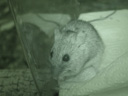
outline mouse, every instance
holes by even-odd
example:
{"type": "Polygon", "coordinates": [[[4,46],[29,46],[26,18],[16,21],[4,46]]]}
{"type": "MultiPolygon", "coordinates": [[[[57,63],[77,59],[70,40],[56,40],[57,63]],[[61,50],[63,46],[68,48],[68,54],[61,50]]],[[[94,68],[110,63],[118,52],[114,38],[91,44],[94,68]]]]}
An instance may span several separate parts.
{"type": "Polygon", "coordinates": [[[93,25],[92,25],[88,22],[81,20],[74,20],[72,21],[71,21],[67,24],[59,28],[54,31],[54,43],[52,49],[51,47],[50,57],[49,57],[51,65],[52,77],[59,82],[59,84],[63,82],[81,82],[87,80],[89,80],[95,76],[98,72],[102,59],[105,47],[102,39],[93,25]]]}

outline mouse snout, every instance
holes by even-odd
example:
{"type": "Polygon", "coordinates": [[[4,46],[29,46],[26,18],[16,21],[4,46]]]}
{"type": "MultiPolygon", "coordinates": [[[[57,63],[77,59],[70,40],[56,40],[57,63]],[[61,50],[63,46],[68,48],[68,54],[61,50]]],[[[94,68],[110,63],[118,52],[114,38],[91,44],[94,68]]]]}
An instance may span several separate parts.
{"type": "Polygon", "coordinates": [[[61,71],[61,69],[57,67],[55,67],[52,69],[52,73],[53,79],[58,80],[59,75],[61,71]]]}

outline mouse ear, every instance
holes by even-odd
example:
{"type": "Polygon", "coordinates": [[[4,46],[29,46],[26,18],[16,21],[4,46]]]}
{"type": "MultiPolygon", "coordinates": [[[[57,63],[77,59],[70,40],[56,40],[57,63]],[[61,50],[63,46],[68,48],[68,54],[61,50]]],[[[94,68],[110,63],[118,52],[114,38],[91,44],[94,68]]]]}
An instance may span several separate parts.
{"type": "Polygon", "coordinates": [[[77,42],[79,42],[84,43],[87,37],[87,34],[84,32],[79,32],[77,35],[77,42]]]}
{"type": "Polygon", "coordinates": [[[58,40],[61,36],[61,33],[59,29],[55,29],[54,34],[54,40],[58,40]]]}

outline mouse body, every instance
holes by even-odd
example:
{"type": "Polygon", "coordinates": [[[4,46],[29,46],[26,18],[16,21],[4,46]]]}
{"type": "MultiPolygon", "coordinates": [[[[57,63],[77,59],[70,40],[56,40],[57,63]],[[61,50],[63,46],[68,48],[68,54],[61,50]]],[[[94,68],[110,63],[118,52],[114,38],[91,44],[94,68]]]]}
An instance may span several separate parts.
{"type": "Polygon", "coordinates": [[[81,20],[75,20],[71,21],[67,24],[64,26],[60,28],[55,30],[54,35],[54,42],[53,46],[51,50],[50,56],[51,68],[53,78],[57,80],[59,83],[64,82],[79,82],[87,80],[89,80],[94,77],[97,73],[99,68],[104,50],[104,45],[102,40],[95,28],[88,22],[81,20]]]}

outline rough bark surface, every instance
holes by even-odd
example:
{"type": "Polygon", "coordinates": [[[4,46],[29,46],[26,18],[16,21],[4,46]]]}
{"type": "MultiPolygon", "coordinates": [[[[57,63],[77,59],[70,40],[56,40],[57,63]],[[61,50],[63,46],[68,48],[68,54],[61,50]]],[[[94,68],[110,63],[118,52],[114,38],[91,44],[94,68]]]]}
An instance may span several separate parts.
{"type": "Polygon", "coordinates": [[[40,96],[38,91],[34,83],[32,76],[30,72],[30,70],[26,69],[22,70],[0,70],[0,96],[40,96]]]}

